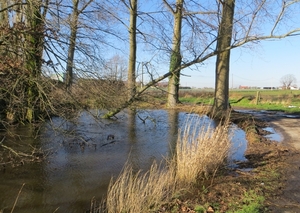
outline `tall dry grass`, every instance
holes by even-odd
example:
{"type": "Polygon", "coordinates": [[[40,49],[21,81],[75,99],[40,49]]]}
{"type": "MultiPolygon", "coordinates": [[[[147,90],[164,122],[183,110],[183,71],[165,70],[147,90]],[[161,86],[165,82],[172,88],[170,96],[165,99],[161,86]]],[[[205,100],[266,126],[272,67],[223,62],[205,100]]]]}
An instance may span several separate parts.
{"type": "Polygon", "coordinates": [[[228,136],[228,125],[219,125],[215,127],[212,122],[207,122],[202,119],[206,118],[195,118],[199,120],[191,119],[188,122],[178,138],[176,152],[171,160],[163,164],[166,166],[158,166],[155,162],[147,173],[143,173],[140,171],[135,173],[130,165],[126,165],[122,172],[116,180],[112,180],[109,186],[106,202],[106,208],[105,212],[112,213],[119,213],[124,212],[128,213],[145,212],[152,212],[158,209],[161,204],[170,201],[176,190],[192,186],[201,176],[207,177],[215,172],[220,166],[224,164],[230,149],[230,139],[228,136]]]}
{"type": "Polygon", "coordinates": [[[151,208],[153,210],[159,207],[160,203],[168,201],[174,190],[175,182],[173,171],[165,168],[162,168],[155,163],[153,163],[149,171],[143,174],[141,171],[135,173],[130,165],[126,165],[124,169],[120,175],[116,180],[111,182],[108,188],[108,192],[106,202],[106,212],[111,213],[119,213],[123,212],[130,213],[145,212],[149,212],[151,208]]]}
{"type": "Polygon", "coordinates": [[[206,178],[210,175],[215,173],[220,166],[224,164],[229,152],[230,148],[230,136],[228,130],[228,122],[222,125],[221,124],[215,127],[213,122],[205,121],[205,117],[200,118],[191,118],[179,136],[180,137],[177,142],[175,161],[176,161],[176,178],[178,182],[185,185],[188,184],[192,184],[196,182],[198,178],[202,177],[206,177],[206,178]]]}

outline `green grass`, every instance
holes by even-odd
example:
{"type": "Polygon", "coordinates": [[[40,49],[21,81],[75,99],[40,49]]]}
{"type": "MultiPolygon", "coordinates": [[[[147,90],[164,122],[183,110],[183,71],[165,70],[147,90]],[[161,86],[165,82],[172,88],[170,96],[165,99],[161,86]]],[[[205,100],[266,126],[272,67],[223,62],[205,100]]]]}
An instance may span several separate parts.
{"type": "Polygon", "coordinates": [[[292,113],[296,113],[300,112],[300,91],[296,90],[272,90],[268,91],[262,90],[256,91],[230,91],[230,102],[232,106],[238,107],[258,109],[269,110],[275,110],[287,112],[292,113]],[[256,98],[259,94],[259,99],[256,98]]]}
{"type": "Polygon", "coordinates": [[[185,102],[196,104],[212,104],[213,102],[213,98],[206,98],[190,97],[183,97],[179,99],[181,100],[180,101],[183,103],[187,103],[185,102]]]}
{"type": "Polygon", "coordinates": [[[194,209],[195,212],[198,213],[205,213],[206,211],[206,210],[203,206],[199,205],[196,205],[194,209]]]}
{"type": "Polygon", "coordinates": [[[261,212],[262,206],[263,208],[264,197],[256,194],[254,191],[250,190],[249,192],[245,192],[243,196],[242,205],[231,204],[234,210],[230,211],[227,212],[229,213],[257,213],[261,212]]]}
{"type": "MultiPolygon", "coordinates": [[[[236,107],[253,109],[262,110],[272,110],[283,111],[289,113],[300,113],[300,90],[230,90],[229,99],[231,106],[236,107]],[[257,96],[259,93],[259,98],[257,102],[257,96]]],[[[190,90],[180,91],[180,101],[184,103],[190,103],[197,104],[195,103],[208,104],[212,104],[214,92],[210,91],[195,89],[190,90]]]]}
{"type": "Polygon", "coordinates": [[[260,91],[262,94],[267,95],[273,95],[271,96],[277,95],[281,95],[279,96],[291,94],[298,95],[300,95],[300,90],[230,90],[230,94],[238,94],[243,96],[250,95],[256,95],[257,91],[260,91]]]}

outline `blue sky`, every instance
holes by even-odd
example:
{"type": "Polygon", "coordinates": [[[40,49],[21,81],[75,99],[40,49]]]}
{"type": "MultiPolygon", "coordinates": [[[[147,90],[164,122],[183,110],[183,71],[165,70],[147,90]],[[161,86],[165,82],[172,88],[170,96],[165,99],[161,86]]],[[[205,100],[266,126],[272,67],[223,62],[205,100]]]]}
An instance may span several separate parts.
{"type": "MultiPolygon", "coordinates": [[[[289,38],[260,41],[254,44],[246,44],[247,47],[241,46],[231,51],[230,80],[230,87],[236,88],[241,85],[245,86],[270,87],[276,87],[280,86],[280,80],[284,75],[293,74],[298,81],[296,86],[300,87],[300,36],[289,37],[289,38]]],[[[215,83],[215,64],[216,58],[214,57],[207,60],[202,64],[188,68],[182,71],[181,82],[181,86],[189,86],[198,88],[209,87],[214,87],[215,83]]],[[[276,6],[272,7],[273,11],[267,11],[267,14],[273,14],[265,18],[264,11],[252,27],[253,31],[253,35],[269,35],[277,16],[280,11],[280,3],[276,6]]],[[[299,7],[299,3],[293,6],[294,10],[288,11],[287,16],[284,16],[274,32],[279,34],[283,34],[293,29],[298,29],[299,7]]],[[[250,20],[245,14],[250,14],[251,19],[252,10],[255,5],[249,4],[245,9],[243,3],[247,2],[240,1],[237,10],[237,19],[243,17],[242,23],[248,26],[250,20]]],[[[163,62],[159,63],[155,71],[161,75],[168,72],[169,59],[166,57],[163,62]]],[[[143,51],[138,54],[138,60],[149,61],[152,56],[148,57],[143,55],[143,51]]],[[[191,56],[187,49],[182,48],[183,56],[185,60],[191,56]]],[[[237,27],[236,32],[239,32],[237,38],[244,36],[244,31],[237,27]]],[[[206,5],[205,1],[199,1],[200,5],[206,5]]],[[[192,11],[196,10],[194,5],[189,7],[192,11]]],[[[138,47],[140,52],[142,47],[138,47]]],[[[149,1],[154,4],[155,1],[149,1]]],[[[191,30],[189,27],[185,30],[191,30]]],[[[200,45],[197,42],[195,46],[200,45]]],[[[168,34],[172,33],[171,29],[168,34]]],[[[199,38],[201,42],[204,42],[199,38]]],[[[155,11],[156,6],[153,10],[155,11]]]]}
{"type": "MultiPolygon", "coordinates": [[[[259,86],[257,87],[270,86],[275,87],[280,86],[280,78],[288,74],[293,74],[298,81],[298,87],[300,87],[300,36],[270,41],[261,41],[246,47],[241,46],[231,51],[230,82],[230,86],[235,88],[240,85],[247,86],[259,86]]],[[[154,78],[162,75],[168,72],[169,68],[169,51],[171,47],[172,35],[172,17],[166,7],[164,7],[162,1],[154,0],[145,0],[141,6],[141,11],[145,10],[145,14],[141,13],[139,20],[139,29],[146,35],[148,35],[147,41],[144,45],[143,35],[139,40],[137,51],[138,51],[137,62],[149,62],[153,67],[149,67],[149,71],[154,78]],[[153,19],[148,18],[150,13],[153,19]]],[[[203,64],[184,69],[182,73],[191,77],[181,76],[181,86],[188,86],[200,88],[207,87],[214,87],[215,81],[215,57],[206,60],[203,64]]],[[[110,23],[116,28],[114,33],[125,40],[120,40],[115,37],[107,36],[107,47],[101,43],[100,46],[101,50],[99,54],[104,59],[108,60],[115,55],[120,55],[127,63],[128,59],[129,46],[126,40],[128,37],[127,27],[117,21],[110,23]]],[[[201,25],[206,33],[203,37],[199,36],[199,32],[192,37],[197,39],[189,46],[189,42],[191,39],[189,31],[195,32],[192,26],[186,24],[183,39],[186,46],[181,48],[183,53],[184,58],[187,62],[194,57],[193,50],[197,53],[201,53],[203,45],[205,47],[206,43],[210,43],[210,39],[216,38],[208,35],[218,34],[215,28],[210,29],[208,24],[201,25]]],[[[257,25],[251,27],[254,29],[253,35],[269,35],[272,24],[269,19],[258,19],[257,25]]],[[[298,3],[294,14],[290,12],[290,16],[286,17],[288,25],[284,22],[278,33],[285,33],[285,29],[289,31],[290,24],[298,29],[300,4],[298,3]]],[[[251,15],[252,8],[250,3],[245,9],[242,0],[237,11],[238,17],[242,16],[246,19],[240,22],[248,26],[248,17],[243,15],[246,12],[251,15]]],[[[202,11],[209,10],[209,7],[203,10],[202,6],[212,2],[201,0],[203,1],[188,1],[199,5],[190,5],[191,11],[202,11]]],[[[119,14],[121,19],[127,24],[129,15],[124,5],[120,3],[119,7],[125,9],[119,14]]],[[[137,65],[138,82],[140,81],[142,72],[141,67],[137,65]]],[[[245,32],[238,27],[236,32],[240,32],[236,38],[243,37],[245,32]]],[[[147,83],[149,76],[144,68],[143,82],[147,83]]],[[[216,17],[211,17],[203,16],[214,23],[216,17]]],[[[103,71],[100,68],[94,71],[103,71]]],[[[277,8],[273,8],[275,13],[277,8]]],[[[169,2],[175,2],[170,0],[169,2]]]]}
{"type": "MultiPolygon", "coordinates": [[[[297,86],[300,87],[300,53],[299,49],[300,45],[300,36],[297,37],[292,37],[278,40],[266,41],[262,41],[257,44],[253,44],[251,48],[240,47],[232,50],[231,56],[230,79],[230,87],[238,87],[239,85],[250,86],[257,86],[261,87],[266,86],[280,86],[280,80],[283,75],[292,74],[297,78],[297,86]]],[[[186,70],[182,72],[185,74],[191,75],[191,77],[181,77],[181,86],[191,86],[199,88],[206,87],[214,87],[215,58],[211,58],[202,66],[198,67],[198,71],[192,71],[186,70]]]]}

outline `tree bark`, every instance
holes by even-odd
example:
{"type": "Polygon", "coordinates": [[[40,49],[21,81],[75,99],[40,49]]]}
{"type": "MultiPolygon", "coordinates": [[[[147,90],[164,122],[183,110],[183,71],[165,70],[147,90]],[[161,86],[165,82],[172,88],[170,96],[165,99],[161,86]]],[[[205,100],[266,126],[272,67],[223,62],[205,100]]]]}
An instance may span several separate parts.
{"type": "Polygon", "coordinates": [[[26,16],[26,22],[30,31],[27,35],[27,40],[25,53],[26,57],[25,61],[26,65],[25,66],[29,73],[28,81],[26,90],[27,98],[27,107],[26,105],[27,111],[25,117],[27,121],[31,122],[35,120],[39,115],[40,110],[37,105],[37,103],[39,100],[39,89],[37,83],[37,79],[40,77],[42,64],[42,58],[44,37],[43,33],[44,29],[44,18],[41,11],[42,2],[40,0],[36,0],[31,2],[27,5],[26,16]]]}
{"type": "Polygon", "coordinates": [[[76,41],[78,25],[78,21],[79,13],[78,8],[79,0],[73,0],[73,9],[70,26],[70,36],[69,41],[68,54],[66,70],[66,85],[67,89],[70,89],[72,85],[73,81],[73,66],[75,50],[76,45],[76,41]]]}
{"type": "Polygon", "coordinates": [[[224,0],[222,3],[223,5],[221,21],[219,28],[217,44],[217,50],[218,54],[217,55],[215,75],[215,96],[213,108],[213,113],[218,114],[228,110],[229,108],[229,82],[230,54],[230,50],[233,28],[233,22],[234,14],[235,0],[224,0]]]}
{"type": "Polygon", "coordinates": [[[176,7],[175,11],[171,10],[174,16],[173,39],[173,43],[170,61],[170,64],[169,71],[171,74],[169,78],[168,89],[168,94],[167,105],[170,109],[171,108],[175,107],[178,102],[179,104],[179,95],[180,75],[180,71],[173,72],[176,70],[181,66],[181,63],[182,57],[180,52],[181,40],[182,16],[182,9],[184,1],[185,0],[176,0],[176,7]]]}
{"type": "Polygon", "coordinates": [[[7,0],[0,0],[0,10],[4,10],[1,12],[0,13],[0,27],[3,28],[8,27],[9,23],[9,19],[8,10],[5,9],[9,6],[8,5],[7,0]]]}
{"type": "MultiPolygon", "coordinates": [[[[7,32],[9,25],[9,18],[8,9],[6,9],[8,5],[7,0],[0,0],[0,10],[4,10],[1,12],[0,13],[0,46],[4,46],[7,41],[7,32]]],[[[5,52],[4,48],[1,48],[0,51],[1,56],[7,55],[6,54],[6,50],[5,52]]],[[[1,88],[0,90],[1,92],[1,88]]]]}
{"type": "Polygon", "coordinates": [[[128,95],[128,99],[130,99],[135,96],[136,92],[136,51],[137,47],[136,40],[136,34],[137,26],[136,28],[137,20],[137,0],[130,0],[129,10],[130,12],[129,34],[129,40],[130,50],[129,54],[128,71],[128,87],[129,91],[128,95]]]}

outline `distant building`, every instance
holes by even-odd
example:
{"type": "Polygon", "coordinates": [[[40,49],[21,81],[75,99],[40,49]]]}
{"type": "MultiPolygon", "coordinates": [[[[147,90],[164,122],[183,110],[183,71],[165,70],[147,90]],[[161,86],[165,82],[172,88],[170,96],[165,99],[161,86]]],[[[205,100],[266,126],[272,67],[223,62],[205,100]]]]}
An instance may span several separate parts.
{"type": "Polygon", "coordinates": [[[279,88],[277,87],[261,87],[261,89],[268,90],[274,90],[279,88]]]}
{"type": "Polygon", "coordinates": [[[179,86],[179,89],[193,89],[191,87],[187,86],[179,86]]]}
{"type": "Polygon", "coordinates": [[[240,89],[249,89],[249,86],[244,86],[240,85],[239,88],[240,89]]]}
{"type": "Polygon", "coordinates": [[[245,86],[241,85],[240,84],[239,89],[261,89],[259,87],[255,86],[245,86]]]}

